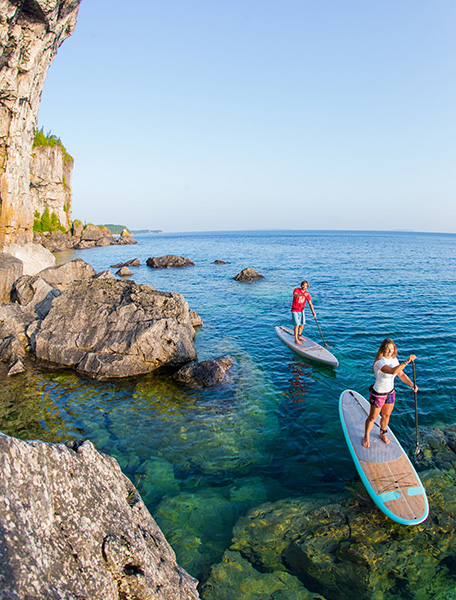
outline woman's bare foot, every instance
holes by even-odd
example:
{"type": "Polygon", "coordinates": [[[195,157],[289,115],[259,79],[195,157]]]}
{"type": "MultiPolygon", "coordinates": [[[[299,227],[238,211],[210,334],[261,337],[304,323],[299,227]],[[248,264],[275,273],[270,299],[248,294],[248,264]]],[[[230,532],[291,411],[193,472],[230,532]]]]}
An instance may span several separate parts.
{"type": "Polygon", "coordinates": [[[385,444],[389,444],[390,442],[389,438],[384,433],[380,433],[380,438],[385,444]]]}
{"type": "Polygon", "coordinates": [[[293,340],[295,341],[295,344],[300,345],[302,345],[302,342],[297,339],[293,340]]]}
{"type": "Polygon", "coordinates": [[[366,438],[366,436],[364,436],[362,444],[364,447],[368,448],[370,447],[370,443],[369,438],[366,438]]]}

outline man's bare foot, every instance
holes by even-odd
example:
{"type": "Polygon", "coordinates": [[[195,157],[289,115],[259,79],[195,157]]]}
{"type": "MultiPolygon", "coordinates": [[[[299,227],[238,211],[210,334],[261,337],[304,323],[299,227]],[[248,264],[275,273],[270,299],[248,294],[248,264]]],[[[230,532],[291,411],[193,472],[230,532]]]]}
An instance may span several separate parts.
{"type": "Polygon", "coordinates": [[[389,444],[390,442],[389,438],[384,433],[380,433],[380,438],[385,444],[389,444]]]}
{"type": "Polygon", "coordinates": [[[371,447],[370,446],[370,442],[368,438],[364,437],[363,440],[362,445],[367,448],[371,447]]]}
{"type": "Polygon", "coordinates": [[[294,342],[295,340],[295,344],[300,345],[302,345],[302,342],[298,340],[300,339],[295,339],[294,342]]]}

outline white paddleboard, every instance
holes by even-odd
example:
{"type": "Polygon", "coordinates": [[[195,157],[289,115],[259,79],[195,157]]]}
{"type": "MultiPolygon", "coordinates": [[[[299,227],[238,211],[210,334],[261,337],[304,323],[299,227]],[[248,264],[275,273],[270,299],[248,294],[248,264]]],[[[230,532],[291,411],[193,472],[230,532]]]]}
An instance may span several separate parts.
{"type": "Polygon", "coordinates": [[[369,413],[370,405],[368,401],[358,393],[352,390],[346,390],[340,395],[339,412],[342,426],[347,444],[356,468],[367,491],[379,509],[391,519],[405,525],[415,525],[421,523],[428,517],[429,509],[425,490],[411,462],[395,436],[388,426],[388,432],[389,444],[385,444],[379,437],[380,417],[375,421],[370,437],[370,448],[365,448],[362,444],[366,419],[369,413]]]}
{"type": "Polygon", "coordinates": [[[280,339],[290,348],[302,356],[331,366],[336,367],[339,365],[338,359],[324,347],[313,341],[309,338],[302,336],[301,345],[295,343],[294,338],[294,334],[292,330],[283,326],[276,326],[275,330],[280,339]]]}

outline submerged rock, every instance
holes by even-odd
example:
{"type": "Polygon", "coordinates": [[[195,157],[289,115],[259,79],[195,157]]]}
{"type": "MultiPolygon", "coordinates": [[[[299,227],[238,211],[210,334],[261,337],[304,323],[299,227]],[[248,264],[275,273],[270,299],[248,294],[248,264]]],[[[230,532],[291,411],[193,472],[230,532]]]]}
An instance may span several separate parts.
{"type": "Polygon", "coordinates": [[[133,376],[148,373],[162,366],[179,366],[197,358],[193,340],[194,330],[191,324],[188,305],[180,294],[155,291],[152,287],[133,282],[107,279],[92,279],[75,282],[69,285],[59,297],[54,300],[52,308],[36,332],[34,343],[36,356],[44,361],[73,368],[80,373],[99,379],[133,376]]]}
{"type": "Polygon", "coordinates": [[[238,552],[225,551],[222,562],[213,567],[209,580],[202,587],[201,592],[204,600],[231,600],[235,599],[250,600],[326,600],[322,595],[309,591],[300,581],[297,577],[293,576],[282,570],[278,570],[271,572],[261,572],[256,570],[253,565],[243,558],[238,552]]]}
{"type": "Polygon", "coordinates": [[[247,268],[243,270],[234,277],[234,280],[244,282],[248,282],[255,281],[260,279],[264,279],[265,277],[249,266],[248,268],[247,268]]]}
{"type": "Polygon", "coordinates": [[[370,600],[377,597],[387,600],[405,598],[446,598],[445,593],[454,593],[454,571],[448,565],[453,564],[456,545],[456,475],[434,470],[422,474],[421,478],[428,492],[431,512],[426,522],[412,527],[405,527],[390,520],[373,505],[360,483],[355,483],[360,493],[350,498],[341,496],[330,501],[318,498],[296,498],[260,505],[238,521],[234,530],[231,550],[239,552],[259,572],[271,572],[284,569],[304,583],[306,587],[330,600],[370,600]]]}
{"type": "Polygon", "coordinates": [[[217,260],[214,261],[213,264],[223,265],[227,264],[231,264],[227,262],[222,260],[217,259],[217,260]]]}
{"type": "Polygon", "coordinates": [[[180,268],[192,266],[196,264],[191,260],[184,257],[172,255],[166,255],[161,257],[152,257],[148,258],[146,262],[147,266],[154,268],[180,268]]]}
{"type": "Polygon", "coordinates": [[[2,559],[0,563],[1,596],[5,598],[43,598],[54,600],[63,598],[161,600],[195,600],[199,597],[196,588],[197,582],[177,564],[175,555],[156,523],[147,510],[133,485],[123,474],[115,460],[96,451],[92,443],[48,444],[41,442],[25,442],[0,434],[0,472],[4,475],[0,480],[0,520],[2,524],[2,559]]]}
{"type": "Polygon", "coordinates": [[[181,367],[174,376],[176,380],[191,387],[211,387],[220,383],[225,379],[227,371],[233,366],[233,358],[226,356],[215,360],[207,360],[200,362],[193,361],[181,367]]]}

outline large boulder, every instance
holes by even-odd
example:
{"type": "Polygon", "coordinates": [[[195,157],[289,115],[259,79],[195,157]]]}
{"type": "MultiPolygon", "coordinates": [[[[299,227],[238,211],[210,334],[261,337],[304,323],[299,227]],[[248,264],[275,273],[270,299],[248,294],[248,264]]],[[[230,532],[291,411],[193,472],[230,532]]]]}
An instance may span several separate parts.
{"type": "Polygon", "coordinates": [[[101,228],[95,225],[88,224],[84,229],[81,234],[81,240],[86,241],[98,241],[106,235],[101,228]]]}
{"type": "Polygon", "coordinates": [[[23,274],[23,262],[19,259],[7,253],[0,253],[0,301],[10,301],[10,296],[13,283],[23,274]]]}
{"type": "Polygon", "coordinates": [[[234,277],[234,280],[244,282],[250,282],[266,278],[254,269],[250,267],[244,269],[234,277]]]}
{"type": "Polygon", "coordinates": [[[122,277],[127,277],[133,275],[133,273],[128,267],[124,266],[123,265],[116,273],[116,274],[122,277]]]}
{"type": "Polygon", "coordinates": [[[128,230],[124,228],[121,233],[120,236],[117,241],[117,244],[122,245],[126,245],[137,244],[137,241],[133,238],[128,230]]]}
{"type": "Polygon", "coordinates": [[[23,262],[23,274],[30,275],[34,275],[44,269],[55,265],[55,258],[50,251],[41,245],[36,243],[18,244],[14,243],[4,247],[4,252],[10,254],[23,262]]]}
{"type": "Polygon", "coordinates": [[[139,285],[134,282],[108,279],[92,279],[71,283],[59,297],[54,300],[52,308],[36,333],[34,340],[35,353],[39,359],[73,368],[80,373],[99,379],[133,376],[150,372],[164,366],[177,367],[197,358],[193,340],[194,330],[191,324],[188,305],[184,298],[178,293],[159,292],[147,285],[139,285]]]}
{"type": "Polygon", "coordinates": [[[54,287],[62,291],[66,288],[66,286],[74,281],[91,279],[96,273],[95,269],[90,265],[81,259],[77,258],[73,260],[61,265],[43,270],[39,274],[41,278],[54,287]]]}
{"type": "Polygon", "coordinates": [[[184,257],[173,255],[166,255],[159,257],[152,257],[148,258],[146,262],[147,266],[154,268],[181,268],[185,267],[194,266],[195,264],[192,260],[184,257]]]}
{"type": "Polygon", "coordinates": [[[195,600],[199,597],[196,588],[197,582],[177,564],[175,555],[132,484],[123,474],[115,460],[98,452],[91,443],[47,444],[39,441],[25,442],[0,434],[0,471],[4,476],[0,478],[0,521],[2,525],[2,540],[0,548],[0,597],[10,599],[44,598],[48,600],[75,599],[132,600],[195,600]]]}

